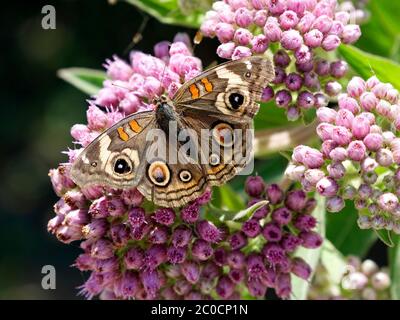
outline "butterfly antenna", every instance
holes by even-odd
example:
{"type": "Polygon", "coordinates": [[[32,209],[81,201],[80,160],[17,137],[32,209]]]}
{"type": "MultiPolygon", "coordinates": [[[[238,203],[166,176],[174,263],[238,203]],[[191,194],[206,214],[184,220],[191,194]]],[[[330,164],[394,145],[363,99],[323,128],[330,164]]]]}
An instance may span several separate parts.
{"type": "Polygon", "coordinates": [[[113,82],[111,84],[116,87],[123,88],[121,89],[132,90],[130,88],[116,84],[113,82]]]}
{"type": "Polygon", "coordinates": [[[142,34],[147,25],[149,20],[149,16],[141,11],[140,12],[143,18],[138,30],[134,35],[130,43],[127,47],[123,52],[124,55],[126,55],[143,39],[143,35],[142,34]]]}

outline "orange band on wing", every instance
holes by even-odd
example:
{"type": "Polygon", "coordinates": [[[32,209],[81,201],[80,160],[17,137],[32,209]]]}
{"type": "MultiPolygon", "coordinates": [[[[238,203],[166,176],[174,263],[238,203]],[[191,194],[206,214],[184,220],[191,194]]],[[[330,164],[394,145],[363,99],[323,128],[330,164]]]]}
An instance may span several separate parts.
{"type": "Polygon", "coordinates": [[[128,134],[126,133],[122,127],[118,127],[120,128],[117,128],[118,133],[121,140],[122,139],[123,141],[127,141],[129,138],[128,134]]]}
{"type": "Polygon", "coordinates": [[[138,123],[136,120],[133,120],[129,122],[129,125],[132,131],[136,133],[137,133],[141,132],[142,128],[138,123]]]}
{"type": "Polygon", "coordinates": [[[204,79],[201,79],[202,84],[203,82],[204,87],[207,92],[212,92],[213,90],[213,86],[211,82],[206,78],[202,78],[204,79]]]}
{"type": "Polygon", "coordinates": [[[198,99],[199,97],[199,90],[196,85],[197,84],[192,84],[191,86],[190,84],[189,90],[192,96],[192,99],[198,99]]]}

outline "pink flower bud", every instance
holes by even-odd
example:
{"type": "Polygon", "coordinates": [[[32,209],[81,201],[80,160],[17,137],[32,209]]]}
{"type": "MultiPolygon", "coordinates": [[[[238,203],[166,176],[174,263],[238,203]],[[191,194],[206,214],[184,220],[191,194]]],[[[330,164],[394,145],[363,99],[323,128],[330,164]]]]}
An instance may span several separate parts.
{"type": "Polygon", "coordinates": [[[114,256],[114,251],[112,243],[109,241],[104,239],[100,239],[93,243],[93,244],[91,248],[91,256],[98,259],[106,259],[110,258],[114,256]]]}
{"type": "Polygon", "coordinates": [[[240,28],[236,30],[234,36],[234,40],[240,45],[241,45],[245,46],[249,44],[253,37],[253,34],[249,31],[248,30],[243,28],[240,28]]]}
{"type": "Polygon", "coordinates": [[[335,127],[331,124],[327,123],[320,123],[317,127],[316,131],[318,135],[323,141],[332,139],[333,135],[333,131],[335,127]]]}
{"type": "Polygon", "coordinates": [[[235,288],[235,284],[230,280],[228,276],[221,276],[223,277],[219,278],[216,288],[216,291],[219,296],[224,299],[226,299],[233,294],[235,288]]]}
{"type": "Polygon", "coordinates": [[[242,7],[235,11],[235,20],[236,24],[240,27],[246,28],[247,27],[252,23],[253,19],[253,15],[251,11],[244,7],[242,7]]]}
{"type": "Polygon", "coordinates": [[[169,226],[173,224],[175,219],[175,213],[172,209],[166,208],[161,208],[156,211],[152,217],[156,222],[161,224],[164,225],[169,226]]]}
{"type": "Polygon", "coordinates": [[[181,217],[183,221],[190,224],[194,223],[198,220],[200,212],[200,206],[195,202],[193,203],[188,205],[181,210],[181,217]]]}
{"type": "Polygon", "coordinates": [[[125,253],[124,260],[125,265],[128,270],[132,269],[134,270],[138,270],[142,268],[144,261],[144,255],[143,250],[137,247],[133,247],[130,249],[125,253]]]}
{"type": "Polygon", "coordinates": [[[238,60],[243,58],[248,57],[252,55],[251,51],[252,50],[247,47],[241,46],[237,46],[234,50],[232,56],[232,60],[238,60]]]}
{"type": "Polygon", "coordinates": [[[116,56],[113,56],[113,60],[107,59],[105,64],[104,65],[104,66],[107,70],[107,75],[113,80],[117,80],[128,81],[133,72],[133,71],[129,64],[122,60],[116,56]]]}
{"type": "Polygon", "coordinates": [[[311,28],[315,20],[315,16],[310,12],[306,12],[302,18],[300,20],[297,26],[297,29],[303,34],[308,32],[311,28]]]}
{"type": "Polygon", "coordinates": [[[284,207],[277,209],[272,212],[272,217],[273,221],[277,223],[282,226],[285,225],[289,224],[292,218],[292,216],[291,211],[284,207]]]}
{"type": "Polygon", "coordinates": [[[383,144],[383,138],[381,134],[375,133],[370,133],[365,137],[363,141],[366,147],[371,151],[375,151],[375,152],[382,148],[383,144]]]}
{"type": "Polygon", "coordinates": [[[168,261],[172,264],[180,264],[184,262],[186,258],[186,248],[180,247],[176,247],[172,246],[167,249],[167,255],[168,261]]]}
{"type": "Polygon", "coordinates": [[[332,51],[338,48],[341,43],[341,42],[340,38],[337,35],[331,34],[327,36],[326,36],[322,42],[322,48],[327,51],[332,51]]]}
{"type": "Polygon", "coordinates": [[[355,42],[360,38],[361,34],[361,30],[359,26],[357,25],[346,25],[343,30],[342,37],[344,43],[347,44],[351,44],[355,42]]]}
{"type": "Polygon", "coordinates": [[[292,291],[290,276],[288,273],[282,273],[277,276],[275,284],[275,289],[276,293],[280,298],[285,299],[289,298],[292,291]]]}
{"type": "Polygon", "coordinates": [[[326,203],[326,207],[328,212],[335,213],[342,211],[345,206],[345,202],[344,201],[341,197],[337,196],[336,196],[329,198],[326,203]]]}
{"type": "Polygon", "coordinates": [[[336,195],[339,189],[339,186],[335,180],[329,177],[325,178],[323,178],[317,183],[316,188],[319,193],[323,196],[328,197],[332,197],[336,195]]]}
{"type": "Polygon", "coordinates": [[[221,43],[225,43],[230,41],[233,39],[235,31],[232,25],[227,23],[221,22],[217,24],[215,28],[215,32],[218,38],[218,39],[221,43]]]}
{"type": "Polygon", "coordinates": [[[359,162],[365,158],[366,154],[366,148],[363,142],[361,141],[352,141],[349,145],[347,149],[348,157],[352,160],[357,161],[359,162]]]}
{"type": "Polygon", "coordinates": [[[325,91],[329,96],[334,97],[338,95],[341,91],[342,90],[342,86],[339,82],[335,81],[328,81],[325,85],[325,91]]]}
{"type": "Polygon", "coordinates": [[[254,17],[253,22],[258,26],[262,28],[265,26],[267,20],[268,14],[269,13],[265,10],[257,10],[254,17]]]}
{"type": "Polygon", "coordinates": [[[301,232],[299,235],[300,239],[304,242],[302,242],[302,246],[309,249],[313,249],[318,247],[321,246],[321,245],[323,241],[322,237],[318,233],[311,231],[307,231],[309,232],[301,232]]]}
{"type": "Polygon", "coordinates": [[[197,239],[192,245],[191,250],[193,257],[194,257],[199,260],[202,261],[208,260],[213,254],[213,249],[210,243],[206,241],[201,239],[197,239]]]}
{"type": "Polygon", "coordinates": [[[161,41],[154,46],[154,55],[158,58],[163,60],[169,58],[169,52],[171,43],[168,41],[161,41]]]}
{"type": "Polygon", "coordinates": [[[281,40],[282,36],[282,31],[279,26],[278,22],[273,20],[273,19],[268,18],[266,23],[264,27],[264,35],[272,42],[277,42],[281,40]]]}
{"type": "Polygon", "coordinates": [[[330,72],[332,76],[336,78],[340,78],[344,77],[347,73],[349,68],[347,62],[340,60],[332,63],[331,62],[330,68],[330,72]]]}
{"type": "Polygon", "coordinates": [[[384,167],[388,167],[394,163],[393,153],[388,149],[379,149],[376,154],[376,159],[379,164],[384,167]]]}
{"type": "Polygon", "coordinates": [[[284,31],[282,34],[281,43],[284,48],[288,50],[293,50],[293,51],[300,48],[303,43],[303,39],[300,34],[297,30],[287,30],[289,31],[284,31]]]}
{"type": "Polygon", "coordinates": [[[262,231],[262,234],[266,240],[272,242],[276,242],[280,241],[282,237],[282,233],[281,226],[276,223],[267,223],[264,227],[262,231]]]}
{"type": "Polygon", "coordinates": [[[267,37],[263,35],[256,35],[251,41],[252,51],[255,53],[263,53],[268,49],[269,41],[267,37]]]}
{"type": "Polygon", "coordinates": [[[397,196],[392,193],[383,193],[378,199],[378,204],[381,209],[386,212],[391,212],[395,210],[398,206],[399,204],[399,200],[397,196]]]}
{"type": "Polygon", "coordinates": [[[206,220],[202,220],[197,223],[196,228],[199,235],[202,239],[208,242],[215,243],[219,242],[221,240],[222,236],[222,232],[212,223],[206,220]]]}
{"type": "Polygon", "coordinates": [[[302,279],[307,280],[308,280],[311,274],[312,270],[308,263],[303,260],[302,258],[297,257],[292,260],[291,268],[291,272],[302,279]]]}
{"type": "Polygon", "coordinates": [[[178,226],[173,232],[171,238],[171,242],[173,246],[178,247],[184,247],[189,244],[190,241],[192,236],[192,231],[188,227],[182,226],[178,226]]]}
{"type": "Polygon", "coordinates": [[[343,178],[346,172],[346,170],[342,163],[338,162],[332,162],[327,168],[330,177],[331,177],[335,179],[339,179],[343,178]]]}
{"type": "Polygon", "coordinates": [[[161,288],[162,284],[162,279],[160,274],[156,271],[152,271],[148,270],[140,273],[140,278],[145,291],[148,295],[151,298],[155,298],[158,291],[161,288]]]}
{"type": "Polygon", "coordinates": [[[223,43],[217,47],[217,55],[222,58],[226,59],[230,59],[236,46],[234,42],[226,42],[228,43],[223,43]]]}
{"type": "Polygon", "coordinates": [[[279,22],[282,29],[285,30],[293,29],[298,23],[299,21],[299,19],[297,15],[294,11],[288,10],[287,10],[281,14],[279,18],[279,22]]]}
{"type": "Polygon", "coordinates": [[[313,29],[305,34],[304,37],[304,41],[306,45],[312,48],[316,48],[320,46],[321,46],[323,40],[323,36],[322,32],[316,29],[313,29]]]}
{"type": "Polygon", "coordinates": [[[356,116],[353,121],[352,126],[352,130],[353,136],[357,139],[364,139],[370,131],[370,125],[369,121],[365,118],[360,116],[356,116]]]}
{"type": "Polygon", "coordinates": [[[359,97],[363,94],[366,89],[366,84],[364,80],[362,78],[358,77],[353,77],[350,81],[347,87],[347,91],[350,96],[354,98],[358,98],[359,97]]]}
{"type": "Polygon", "coordinates": [[[200,277],[200,268],[198,264],[194,262],[190,261],[186,261],[182,264],[181,265],[181,270],[182,274],[189,283],[193,284],[197,283],[200,277]]]}

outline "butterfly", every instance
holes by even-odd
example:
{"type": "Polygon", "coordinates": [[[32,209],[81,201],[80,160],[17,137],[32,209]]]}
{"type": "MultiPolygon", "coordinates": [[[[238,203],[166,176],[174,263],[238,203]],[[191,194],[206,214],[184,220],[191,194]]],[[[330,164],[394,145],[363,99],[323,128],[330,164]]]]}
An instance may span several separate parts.
{"type": "Polygon", "coordinates": [[[254,117],[258,111],[263,89],[275,78],[273,62],[267,57],[253,56],[217,65],[182,85],[171,99],[163,96],[156,100],[154,110],[137,113],[128,116],[101,134],[78,155],[71,168],[70,175],[74,182],[82,188],[91,185],[102,185],[118,189],[127,189],[136,187],[146,198],[159,206],[168,207],[181,207],[202,195],[209,187],[222,185],[239,173],[248,163],[252,156],[253,143],[242,132],[252,130],[254,117]],[[185,131],[188,135],[182,140],[171,138],[171,127],[175,128],[178,136],[185,131]],[[154,138],[160,138],[162,143],[154,143],[154,138]],[[152,134],[153,141],[147,139],[152,134]],[[209,131],[208,135],[202,134],[209,131]]]}

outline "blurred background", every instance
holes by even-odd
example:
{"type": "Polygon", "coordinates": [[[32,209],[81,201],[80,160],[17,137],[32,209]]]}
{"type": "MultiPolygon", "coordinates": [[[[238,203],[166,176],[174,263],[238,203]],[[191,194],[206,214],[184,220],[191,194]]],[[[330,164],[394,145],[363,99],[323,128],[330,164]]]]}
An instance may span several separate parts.
{"type": "MultiPolygon", "coordinates": [[[[84,123],[88,96],[58,78],[56,74],[58,69],[72,66],[100,69],[105,59],[117,54],[122,57],[133,36],[139,29],[145,15],[131,5],[122,2],[112,6],[105,0],[90,1],[60,0],[51,2],[45,1],[8,2],[1,14],[0,23],[2,46],[0,67],[2,78],[0,89],[2,110],[0,131],[3,155],[0,159],[1,192],[0,197],[0,299],[77,299],[75,288],[81,284],[85,276],[70,266],[81,250],[75,245],[66,245],[59,242],[46,231],[47,222],[53,215],[52,206],[58,199],[52,190],[47,171],[67,159],[61,152],[72,146],[69,130],[74,123],[84,123]],[[57,273],[57,290],[46,290],[41,289],[41,270],[44,265],[54,265],[57,273]],[[56,30],[43,30],[41,26],[42,15],[41,10],[46,3],[56,7],[56,30]]],[[[154,44],[162,40],[171,40],[177,32],[188,31],[192,37],[196,31],[165,25],[150,18],[143,32],[143,39],[134,48],[150,53],[154,44]]],[[[214,60],[216,44],[208,39],[196,53],[206,65],[214,60]]],[[[385,248],[378,242],[367,255],[382,264],[386,264],[385,248]]],[[[364,47],[368,39],[359,44],[364,47]]]]}

